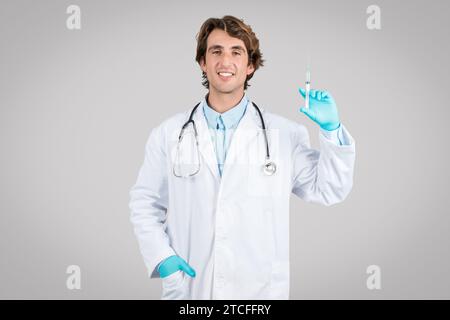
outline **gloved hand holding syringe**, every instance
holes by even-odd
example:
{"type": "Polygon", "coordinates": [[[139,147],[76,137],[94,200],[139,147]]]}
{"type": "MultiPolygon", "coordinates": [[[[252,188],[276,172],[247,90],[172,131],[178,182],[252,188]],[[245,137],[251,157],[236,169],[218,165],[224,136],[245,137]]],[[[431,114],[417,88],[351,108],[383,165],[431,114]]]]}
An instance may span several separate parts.
{"type": "Polygon", "coordinates": [[[310,90],[310,71],[308,66],[306,73],[305,89],[299,88],[299,91],[305,100],[305,106],[299,109],[323,129],[329,131],[339,128],[340,124],[337,107],[333,98],[329,92],[320,90],[310,90]]]}

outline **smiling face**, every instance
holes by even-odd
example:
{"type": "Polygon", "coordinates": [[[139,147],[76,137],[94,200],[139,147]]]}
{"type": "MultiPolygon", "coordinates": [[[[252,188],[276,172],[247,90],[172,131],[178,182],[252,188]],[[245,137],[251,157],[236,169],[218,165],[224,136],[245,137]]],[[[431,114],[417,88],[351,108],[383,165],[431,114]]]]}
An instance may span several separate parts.
{"type": "Polygon", "coordinates": [[[254,70],[253,65],[248,65],[248,53],[244,43],[242,40],[230,36],[224,31],[220,29],[214,29],[209,35],[207,39],[207,47],[204,59],[200,62],[201,69],[205,72],[209,83],[209,89],[212,94],[235,94],[244,91],[244,84],[247,78],[254,70]]]}

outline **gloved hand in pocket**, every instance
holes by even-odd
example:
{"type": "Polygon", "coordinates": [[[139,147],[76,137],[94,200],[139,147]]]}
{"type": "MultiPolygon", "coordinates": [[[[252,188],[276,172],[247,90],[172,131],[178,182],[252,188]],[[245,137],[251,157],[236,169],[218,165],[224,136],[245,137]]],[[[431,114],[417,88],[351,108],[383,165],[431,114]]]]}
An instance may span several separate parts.
{"type": "Polygon", "coordinates": [[[174,255],[167,258],[161,262],[158,268],[158,272],[159,272],[161,278],[164,278],[174,273],[179,270],[183,271],[187,274],[192,277],[195,277],[195,271],[185,260],[180,257],[176,255],[174,255]]]}

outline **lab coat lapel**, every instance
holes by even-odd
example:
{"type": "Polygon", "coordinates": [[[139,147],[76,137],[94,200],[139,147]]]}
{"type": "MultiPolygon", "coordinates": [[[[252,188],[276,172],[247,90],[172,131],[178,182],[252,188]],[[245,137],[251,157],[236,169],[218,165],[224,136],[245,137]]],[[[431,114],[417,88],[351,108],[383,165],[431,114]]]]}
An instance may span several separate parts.
{"type": "MultiPolygon", "coordinates": [[[[253,104],[249,100],[246,111],[244,115],[240,121],[232,137],[230,145],[227,154],[225,162],[224,171],[224,175],[228,171],[226,170],[231,164],[246,161],[247,157],[246,158],[238,159],[238,157],[243,155],[247,152],[249,143],[251,143],[262,131],[261,127],[260,127],[258,122],[259,116],[253,104]]],[[[259,109],[263,112],[262,108],[259,109]]]]}
{"type": "Polygon", "coordinates": [[[197,127],[198,132],[199,150],[203,157],[204,161],[207,165],[211,171],[215,179],[220,179],[220,177],[217,163],[217,159],[212,141],[211,136],[203,111],[203,102],[198,107],[193,117],[194,120],[197,127]]]}

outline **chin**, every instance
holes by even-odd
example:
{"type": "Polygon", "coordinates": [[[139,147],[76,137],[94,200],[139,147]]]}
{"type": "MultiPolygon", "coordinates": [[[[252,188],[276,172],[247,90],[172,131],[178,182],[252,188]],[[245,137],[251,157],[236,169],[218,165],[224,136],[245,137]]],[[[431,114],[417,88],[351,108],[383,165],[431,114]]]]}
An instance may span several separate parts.
{"type": "Polygon", "coordinates": [[[220,93],[232,93],[238,90],[239,90],[240,87],[239,86],[235,87],[237,86],[230,87],[232,86],[214,86],[215,90],[220,93]]]}
{"type": "Polygon", "coordinates": [[[230,94],[236,91],[236,89],[231,89],[229,90],[218,90],[219,93],[226,94],[230,94]]]}

